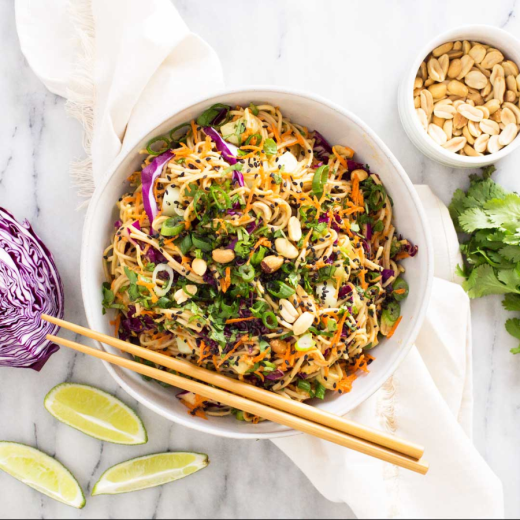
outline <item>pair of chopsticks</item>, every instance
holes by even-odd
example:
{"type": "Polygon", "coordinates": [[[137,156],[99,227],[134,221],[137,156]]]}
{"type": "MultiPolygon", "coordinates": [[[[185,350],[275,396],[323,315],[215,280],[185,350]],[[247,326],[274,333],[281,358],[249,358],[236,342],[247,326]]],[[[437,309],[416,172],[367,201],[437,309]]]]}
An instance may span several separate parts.
{"type": "Polygon", "coordinates": [[[112,354],[52,335],[47,335],[47,339],[53,342],[151,378],[199,395],[205,398],[246,412],[342,446],[424,475],[428,472],[429,464],[422,460],[424,448],[415,444],[385,433],[359,424],[306,404],[285,398],[277,394],[194,365],[187,361],[170,357],[63,320],[43,314],[42,319],[63,328],[106,344],[130,354],[198,380],[195,381],[148,366],[117,355],[112,354]],[[213,385],[218,388],[204,384],[199,381],[213,385]]]}

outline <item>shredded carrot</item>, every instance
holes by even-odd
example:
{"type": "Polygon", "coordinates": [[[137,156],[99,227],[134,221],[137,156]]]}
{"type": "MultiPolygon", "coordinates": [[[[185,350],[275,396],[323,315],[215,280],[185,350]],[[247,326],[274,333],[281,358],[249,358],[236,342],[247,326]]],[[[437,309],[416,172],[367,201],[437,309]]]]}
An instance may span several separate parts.
{"type": "Polygon", "coordinates": [[[358,201],[359,189],[359,178],[355,175],[352,180],[351,197],[352,200],[356,205],[358,201]]]}
{"type": "Polygon", "coordinates": [[[405,294],[406,290],[407,289],[402,288],[400,289],[399,289],[392,291],[396,294],[400,294],[398,295],[405,294]]]}
{"type": "Polygon", "coordinates": [[[395,258],[397,260],[399,260],[407,258],[410,256],[408,252],[404,251],[403,251],[399,253],[398,253],[395,258]]]}
{"type": "Polygon", "coordinates": [[[331,347],[336,345],[341,337],[342,332],[344,323],[345,323],[347,317],[347,313],[345,312],[341,318],[339,324],[338,322],[338,327],[336,332],[334,336],[331,341],[331,347]]]}
{"type": "Polygon", "coordinates": [[[348,165],[345,159],[341,156],[337,152],[335,147],[332,148],[334,154],[341,164],[348,170],[348,165]]]}
{"type": "Polygon", "coordinates": [[[198,364],[201,364],[203,360],[210,356],[211,355],[211,351],[209,350],[207,354],[205,353],[206,345],[203,340],[202,342],[201,340],[200,348],[200,352],[198,362],[198,364]]]}
{"type": "Polygon", "coordinates": [[[226,320],[225,324],[229,324],[247,321],[253,320],[258,318],[254,317],[253,315],[252,317],[240,318],[230,319],[226,320]]]}
{"type": "Polygon", "coordinates": [[[341,394],[341,392],[347,393],[351,391],[353,382],[357,379],[357,375],[356,374],[352,374],[348,376],[346,376],[336,385],[341,394]]]}
{"type": "Polygon", "coordinates": [[[368,289],[368,284],[365,279],[366,270],[364,268],[362,271],[361,269],[359,276],[361,280],[361,286],[363,289],[364,290],[368,289]]]}
{"type": "Polygon", "coordinates": [[[205,402],[204,398],[198,395],[195,395],[195,402],[191,403],[181,398],[182,404],[188,408],[190,415],[194,415],[207,420],[207,418],[202,408],[205,402]]]}
{"type": "Polygon", "coordinates": [[[142,280],[138,280],[136,285],[142,286],[147,288],[150,294],[151,298],[154,303],[158,301],[158,297],[155,293],[155,286],[153,283],[149,283],[142,280]]]}
{"type": "Polygon", "coordinates": [[[302,136],[299,131],[296,131],[296,135],[295,135],[297,139],[299,144],[304,148],[306,148],[306,144],[302,136]]]}
{"type": "Polygon", "coordinates": [[[262,382],[266,379],[264,377],[260,370],[259,368],[258,370],[253,373],[258,376],[259,376],[262,382]]]}
{"type": "Polygon", "coordinates": [[[251,360],[254,364],[255,363],[262,361],[265,358],[268,353],[270,353],[270,349],[266,348],[265,350],[251,360]]]}
{"type": "Polygon", "coordinates": [[[243,213],[243,216],[239,219],[241,220],[249,218],[248,214],[251,209],[251,205],[254,194],[258,186],[258,182],[255,182],[250,192],[246,207],[243,213]]]}
{"type": "Polygon", "coordinates": [[[230,351],[226,354],[224,358],[222,358],[218,365],[220,367],[225,361],[231,357],[233,353],[237,350],[239,346],[245,343],[249,340],[249,336],[247,335],[243,335],[237,342],[230,351]]]}
{"type": "Polygon", "coordinates": [[[392,337],[394,334],[398,326],[402,319],[402,316],[400,316],[396,322],[394,324],[390,330],[387,336],[388,339],[392,337]]]}
{"type": "Polygon", "coordinates": [[[273,126],[270,126],[270,129],[274,135],[277,142],[278,143],[280,143],[282,140],[277,128],[276,129],[275,125],[271,125],[273,126]]]}
{"type": "Polygon", "coordinates": [[[191,127],[193,134],[193,138],[196,143],[197,141],[197,137],[198,133],[197,128],[195,121],[195,120],[190,121],[191,127]]]}
{"type": "Polygon", "coordinates": [[[229,267],[227,267],[225,272],[226,272],[225,280],[226,282],[226,292],[229,287],[230,287],[231,283],[231,268],[229,267]]]}
{"type": "Polygon", "coordinates": [[[115,334],[116,338],[118,335],[120,324],[121,318],[121,314],[118,313],[118,314],[115,320],[111,321],[110,322],[111,325],[114,325],[115,330],[115,334]]]}

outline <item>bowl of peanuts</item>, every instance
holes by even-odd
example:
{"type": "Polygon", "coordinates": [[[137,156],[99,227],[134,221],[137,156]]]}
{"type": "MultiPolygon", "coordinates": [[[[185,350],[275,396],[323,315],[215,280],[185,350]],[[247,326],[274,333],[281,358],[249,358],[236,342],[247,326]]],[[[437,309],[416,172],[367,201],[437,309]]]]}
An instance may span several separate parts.
{"type": "Polygon", "coordinates": [[[520,41],[502,29],[483,25],[474,25],[457,28],[440,35],[423,48],[416,59],[409,74],[404,77],[399,87],[398,100],[399,114],[406,133],[415,146],[428,157],[446,166],[461,168],[476,168],[494,163],[515,150],[520,144],[519,132],[520,128],[520,41]]]}

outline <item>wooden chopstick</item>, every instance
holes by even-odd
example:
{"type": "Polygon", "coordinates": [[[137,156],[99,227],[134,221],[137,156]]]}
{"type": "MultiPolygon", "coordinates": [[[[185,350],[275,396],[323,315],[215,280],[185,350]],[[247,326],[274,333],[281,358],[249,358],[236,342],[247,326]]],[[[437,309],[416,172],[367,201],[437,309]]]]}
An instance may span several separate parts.
{"type": "Polygon", "coordinates": [[[48,334],[46,339],[58,344],[97,358],[110,363],[190,392],[195,393],[205,398],[236,408],[322,439],[354,450],[398,466],[424,475],[428,472],[429,466],[425,461],[420,461],[364,440],[357,438],[327,427],[247,399],[216,388],[139,363],[120,356],[115,355],[62,338],[48,334]]]}
{"type": "Polygon", "coordinates": [[[417,460],[421,459],[424,453],[424,448],[415,444],[377,430],[362,425],[309,405],[285,398],[277,394],[194,365],[187,361],[170,357],[92,330],[51,316],[43,315],[43,319],[64,328],[114,347],[131,354],[186,375],[224,389],[236,394],[331,428],[347,434],[387,448],[417,460]]]}

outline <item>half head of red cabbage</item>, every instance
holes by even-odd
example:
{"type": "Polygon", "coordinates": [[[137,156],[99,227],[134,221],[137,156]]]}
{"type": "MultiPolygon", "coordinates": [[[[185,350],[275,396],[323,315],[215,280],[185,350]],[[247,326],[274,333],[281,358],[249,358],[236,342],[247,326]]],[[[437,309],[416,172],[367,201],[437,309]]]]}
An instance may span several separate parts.
{"type": "Polygon", "coordinates": [[[56,334],[59,327],[41,320],[42,313],[63,319],[64,305],[64,296],[62,282],[51,253],[33,230],[29,222],[18,223],[10,213],[0,207],[0,367],[30,368],[37,371],[41,370],[51,355],[60,348],[46,339],[46,334],[56,334]]]}

